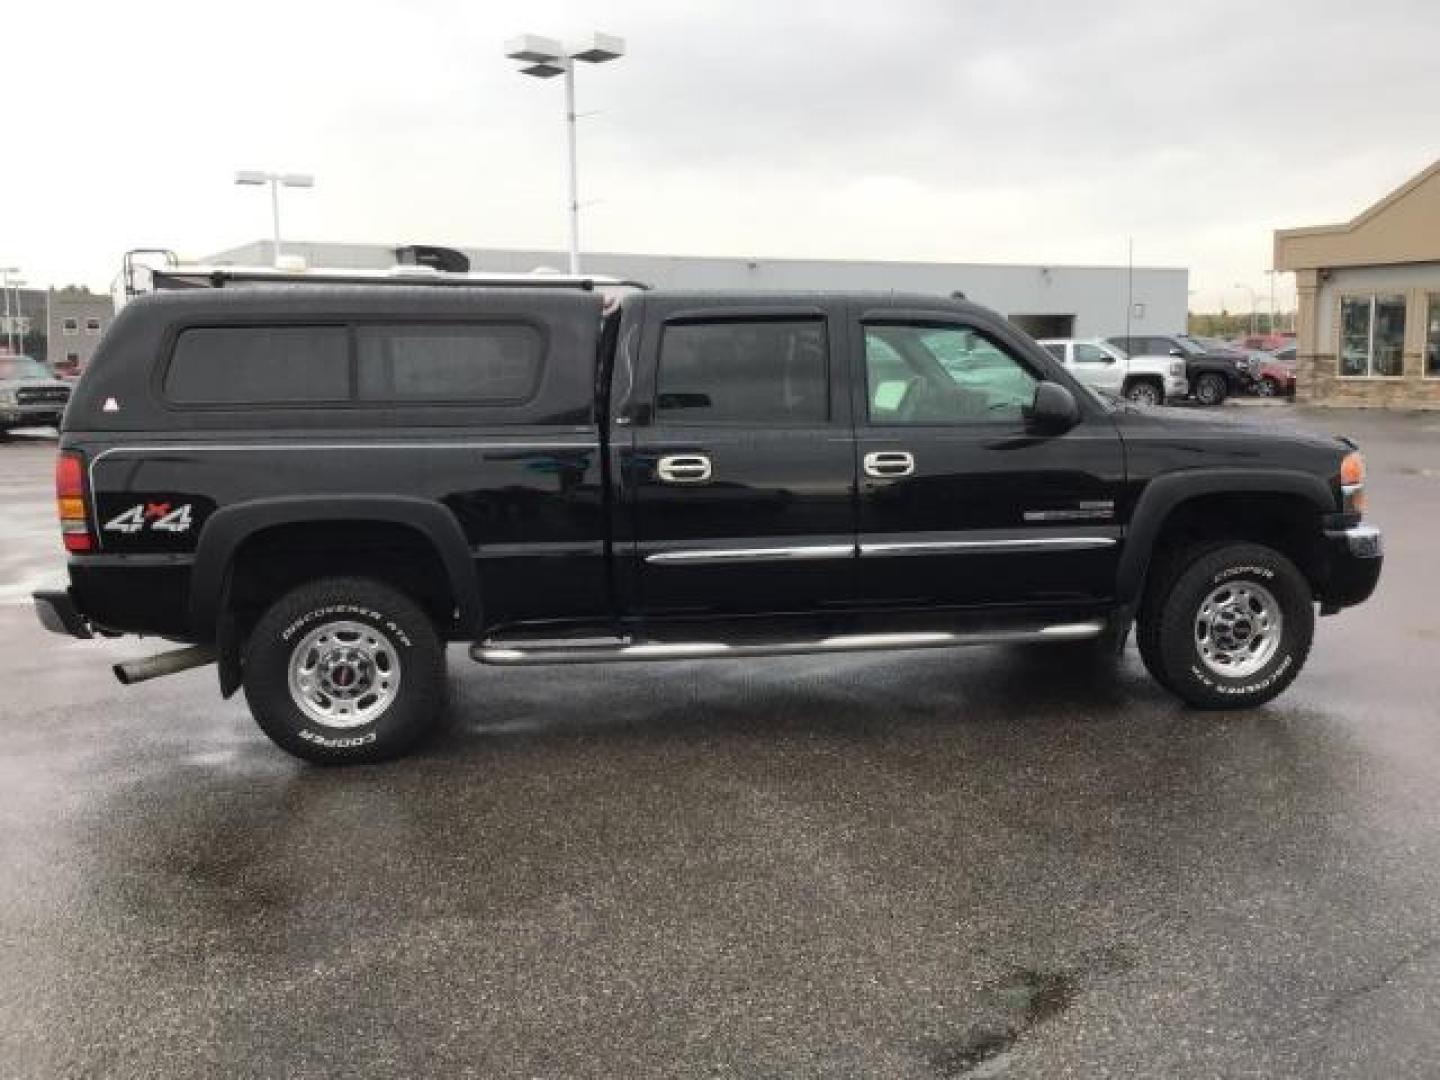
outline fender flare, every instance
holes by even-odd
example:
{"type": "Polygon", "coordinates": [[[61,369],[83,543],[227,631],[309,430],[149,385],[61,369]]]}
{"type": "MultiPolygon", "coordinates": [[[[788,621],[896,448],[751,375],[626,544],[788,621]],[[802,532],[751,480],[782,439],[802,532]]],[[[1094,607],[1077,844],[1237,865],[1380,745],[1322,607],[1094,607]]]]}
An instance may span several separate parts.
{"type": "Polygon", "coordinates": [[[1117,570],[1117,598],[1127,605],[1138,601],[1151,560],[1155,543],[1165,522],[1174,511],[1190,500],[1212,494],[1269,494],[1299,496],[1312,503],[1319,515],[1336,511],[1335,498],[1326,480],[1313,474],[1297,470],[1195,469],[1162,475],[1152,480],[1145,486],[1131,516],[1123,551],[1117,570]]]}
{"type": "Polygon", "coordinates": [[[282,525],[361,520],[399,525],[417,532],[433,546],[445,570],[458,613],[457,626],[463,630],[479,625],[480,607],[478,582],[473,556],[458,522],[449,508],[432,500],[400,496],[330,495],[322,496],[286,496],[248,501],[225,507],[211,516],[202,529],[195,552],[189,601],[190,623],[201,640],[213,640],[224,605],[234,556],[244,542],[262,530],[282,525]]]}

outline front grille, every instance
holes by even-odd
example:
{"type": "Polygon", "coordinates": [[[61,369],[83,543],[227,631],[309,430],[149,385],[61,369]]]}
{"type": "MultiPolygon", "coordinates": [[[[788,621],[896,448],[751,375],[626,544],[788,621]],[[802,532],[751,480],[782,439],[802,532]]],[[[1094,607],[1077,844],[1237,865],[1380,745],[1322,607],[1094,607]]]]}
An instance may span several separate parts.
{"type": "Polygon", "coordinates": [[[61,387],[52,388],[23,388],[16,391],[16,399],[18,404],[25,405],[48,404],[52,403],[63,404],[67,402],[70,395],[70,389],[61,387]]]}

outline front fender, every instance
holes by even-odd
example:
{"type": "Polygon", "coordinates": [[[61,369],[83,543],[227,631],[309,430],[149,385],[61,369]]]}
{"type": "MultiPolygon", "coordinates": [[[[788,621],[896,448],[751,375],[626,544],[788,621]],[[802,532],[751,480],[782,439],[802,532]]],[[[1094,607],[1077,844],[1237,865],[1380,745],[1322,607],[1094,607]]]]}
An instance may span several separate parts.
{"type": "Polygon", "coordinates": [[[1162,475],[1148,482],[1136,504],[1126,531],[1124,548],[1117,571],[1117,597],[1122,603],[1132,604],[1138,600],[1153,554],[1155,544],[1169,515],[1185,503],[1199,497],[1217,494],[1270,494],[1299,496],[1311,502],[1319,513],[1333,513],[1336,509],[1334,497],[1327,482],[1314,474],[1288,469],[1263,470],[1218,468],[1187,470],[1162,475]]]}

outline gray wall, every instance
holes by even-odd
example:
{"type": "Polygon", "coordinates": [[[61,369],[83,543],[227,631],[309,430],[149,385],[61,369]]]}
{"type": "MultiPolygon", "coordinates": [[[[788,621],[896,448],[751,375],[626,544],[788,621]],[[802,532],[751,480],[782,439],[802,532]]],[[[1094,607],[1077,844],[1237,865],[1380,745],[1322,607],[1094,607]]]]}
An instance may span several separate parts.
{"type": "MultiPolygon", "coordinates": [[[[1126,329],[1127,272],[1125,267],[1056,266],[674,256],[587,252],[581,258],[585,272],[640,280],[657,287],[709,289],[870,289],[908,291],[946,295],[958,289],[971,299],[1009,316],[1044,314],[1075,315],[1074,332],[1081,336],[1119,334],[1126,329]]],[[[1188,305],[1188,269],[1136,267],[1133,274],[1133,299],[1138,309],[1131,321],[1131,331],[1184,332],[1188,305]]],[[[286,242],[285,254],[302,256],[311,267],[388,268],[394,264],[394,245],[286,242]]],[[[567,261],[563,252],[484,249],[464,249],[476,271],[529,272],[541,266],[563,271],[567,261]]],[[[215,254],[205,262],[268,266],[273,256],[270,241],[260,241],[215,254]]]]}

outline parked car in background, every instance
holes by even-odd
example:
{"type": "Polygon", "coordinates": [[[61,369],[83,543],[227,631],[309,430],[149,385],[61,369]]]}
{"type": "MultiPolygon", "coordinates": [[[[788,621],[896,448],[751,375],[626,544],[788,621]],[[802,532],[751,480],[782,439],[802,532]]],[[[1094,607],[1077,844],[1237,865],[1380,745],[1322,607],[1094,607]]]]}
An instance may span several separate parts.
{"type": "Polygon", "coordinates": [[[1168,356],[1130,356],[1118,347],[1098,338],[1058,338],[1041,340],[1041,344],[1081,382],[1098,390],[1145,405],[1158,406],[1169,400],[1183,399],[1189,391],[1184,360],[1168,356]]]}
{"type": "Polygon", "coordinates": [[[1265,397],[1294,396],[1296,384],[1295,346],[1291,345],[1270,354],[1252,368],[1252,391],[1258,395],[1265,397]]]}
{"type": "Polygon", "coordinates": [[[0,432],[22,427],[47,426],[58,427],[71,393],[69,385],[53,377],[44,363],[25,355],[0,356],[0,432]]]}
{"type": "Polygon", "coordinates": [[[1230,395],[1241,392],[1245,386],[1248,364],[1243,357],[1231,350],[1210,347],[1187,335],[1130,335],[1108,336],[1107,341],[1133,356],[1167,356],[1183,359],[1186,364],[1186,375],[1191,394],[1201,405],[1218,406],[1230,395]]]}

